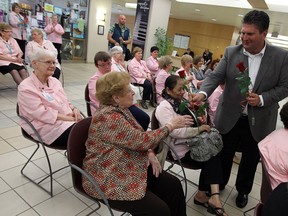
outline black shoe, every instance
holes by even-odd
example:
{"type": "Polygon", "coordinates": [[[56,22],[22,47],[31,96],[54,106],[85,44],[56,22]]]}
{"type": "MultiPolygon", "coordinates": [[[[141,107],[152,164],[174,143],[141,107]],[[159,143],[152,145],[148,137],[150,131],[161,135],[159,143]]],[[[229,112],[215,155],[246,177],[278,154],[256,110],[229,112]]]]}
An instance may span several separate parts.
{"type": "Polygon", "coordinates": [[[150,106],[151,106],[155,108],[158,106],[154,103],[155,102],[151,100],[150,102],[150,106]]]}
{"type": "Polygon", "coordinates": [[[247,205],[248,201],[248,195],[239,193],[236,199],[236,206],[239,208],[243,208],[247,205]]]}
{"type": "Polygon", "coordinates": [[[143,100],[140,102],[140,106],[141,105],[143,109],[148,109],[148,107],[145,100],[143,100]]]}

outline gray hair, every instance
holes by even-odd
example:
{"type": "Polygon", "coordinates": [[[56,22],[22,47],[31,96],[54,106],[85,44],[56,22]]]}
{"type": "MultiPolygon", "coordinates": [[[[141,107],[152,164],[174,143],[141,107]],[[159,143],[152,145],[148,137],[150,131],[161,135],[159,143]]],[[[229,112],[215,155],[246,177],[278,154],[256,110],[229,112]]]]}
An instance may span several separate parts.
{"type": "Polygon", "coordinates": [[[115,46],[110,49],[110,54],[113,55],[117,53],[123,53],[123,50],[121,46],[115,46]]]}
{"type": "Polygon", "coordinates": [[[170,65],[168,64],[172,64],[172,60],[170,56],[166,55],[167,56],[161,56],[159,60],[158,59],[159,68],[161,69],[165,69],[170,65]]]}
{"type": "Polygon", "coordinates": [[[34,52],[31,54],[30,59],[31,62],[41,60],[45,58],[50,58],[48,57],[55,58],[56,60],[56,55],[51,51],[50,50],[42,49],[38,48],[40,49],[38,49],[34,52]]]}

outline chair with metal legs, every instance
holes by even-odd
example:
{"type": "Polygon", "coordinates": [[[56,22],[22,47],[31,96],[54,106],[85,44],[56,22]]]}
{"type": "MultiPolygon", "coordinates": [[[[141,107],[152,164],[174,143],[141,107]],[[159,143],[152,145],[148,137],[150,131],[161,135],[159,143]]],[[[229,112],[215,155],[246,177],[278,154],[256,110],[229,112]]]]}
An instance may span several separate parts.
{"type": "MultiPolygon", "coordinates": [[[[67,148],[68,152],[68,160],[71,167],[71,172],[73,184],[74,189],[79,193],[84,196],[94,201],[97,205],[96,209],[95,209],[88,214],[89,215],[95,212],[101,207],[101,203],[105,204],[107,207],[111,216],[114,216],[114,214],[105,195],[102,191],[99,186],[94,180],[92,176],[82,169],[83,161],[85,157],[86,149],[85,143],[88,137],[88,133],[92,118],[93,117],[88,117],[81,120],[74,125],[71,131],[69,136],[67,148]],[[82,176],[85,176],[91,183],[94,187],[97,192],[101,197],[103,199],[97,199],[87,194],[83,188],[82,183],[82,176]]],[[[125,215],[125,212],[120,215],[125,215]]],[[[117,209],[114,210],[118,211],[117,209]]]]}
{"type": "MultiPolygon", "coordinates": [[[[179,165],[183,174],[184,188],[184,192],[186,198],[187,195],[187,181],[188,181],[195,186],[198,187],[198,184],[193,182],[189,180],[187,180],[185,171],[184,167],[185,168],[196,170],[201,168],[190,163],[182,163],[179,157],[172,147],[169,143],[169,139],[167,140],[162,142],[163,145],[160,147],[162,148],[157,151],[163,151],[165,155],[164,156],[166,160],[167,161],[171,163],[166,170],[166,171],[170,171],[173,172],[171,170],[175,164],[179,165]],[[175,155],[177,159],[175,161],[174,159],[169,151],[170,151],[175,155]]],[[[154,130],[159,128],[159,123],[155,115],[156,109],[152,112],[151,119],[151,129],[154,130]]],[[[179,174],[174,173],[174,174],[178,175],[179,174]]]]}
{"type": "Polygon", "coordinates": [[[37,137],[37,140],[30,136],[21,126],[21,130],[23,137],[33,142],[37,145],[36,148],[25,164],[21,170],[21,174],[28,179],[33,183],[46,192],[52,197],[53,197],[53,175],[58,172],[68,167],[69,167],[69,165],[62,167],[59,169],[53,171],[52,168],[48,153],[46,148],[49,148],[59,150],[66,150],[66,148],[47,145],[43,140],[35,128],[28,119],[23,116],[22,117],[19,113],[19,107],[17,103],[17,107],[16,109],[17,115],[29,125],[37,137]],[[37,181],[32,179],[32,177],[27,176],[24,172],[25,169],[27,165],[31,162],[33,157],[40,147],[41,146],[42,147],[46,158],[49,171],[49,173],[41,179],[37,181]],[[50,190],[47,189],[41,185],[41,183],[48,178],[49,178],[50,184],[50,190]]]}
{"type": "Polygon", "coordinates": [[[94,104],[92,103],[89,96],[89,92],[88,83],[85,88],[84,96],[86,104],[87,114],[88,116],[92,116],[91,107],[92,105],[95,109],[96,110],[99,108],[94,104]]]}

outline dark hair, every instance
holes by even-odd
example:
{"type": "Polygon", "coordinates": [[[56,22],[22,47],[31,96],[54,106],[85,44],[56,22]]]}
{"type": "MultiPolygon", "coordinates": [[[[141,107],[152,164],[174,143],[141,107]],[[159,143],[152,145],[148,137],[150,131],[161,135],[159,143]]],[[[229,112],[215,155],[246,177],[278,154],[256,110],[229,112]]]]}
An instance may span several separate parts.
{"type": "Polygon", "coordinates": [[[162,97],[165,98],[166,98],[167,92],[166,93],[166,88],[170,89],[168,90],[173,90],[176,86],[178,82],[178,81],[182,81],[182,78],[179,76],[175,75],[171,75],[168,77],[167,78],[165,82],[165,86],[163,90],[162,91],[162,97]]]}
{"type": "Polygon", "coordinates": [[[280,112],[280,116],[281,120],[282,121],[285,128],[288,129],[288,102],[285,104],[284,104],[280,112]]]}
{"type": "Polygon", "coordinates": [[[96,53],[94,59],[94,63],[97,68],[98,66],[98,61],[102,61],[106,62],[110,60],[111,60],[111,56],[106,52],[104,51],[100,51],[96,53]]]}
{"type": "Polygon", "coordinates": [[[152,46],[150,49],[150,53],[154,52],[155,50],[159,51],[159,48],[156,46],[152,46]]]}
{"type": "Polygon", "coordinates": [[[12,6],[12,11],[15,11],[16,6],[17,7],[21,9],[20,5],[17,3],[13,3],[12,6]]]}
{"type": "Polygon", "coordinates": [[[243,24],[252,24],[256,26],[260,32],[261,33],[266,30],[268,30],[270,21],[269,16],[263,11],[254,10],[249,12],[244,16],[244,17],[242,21],[243,24]]]}

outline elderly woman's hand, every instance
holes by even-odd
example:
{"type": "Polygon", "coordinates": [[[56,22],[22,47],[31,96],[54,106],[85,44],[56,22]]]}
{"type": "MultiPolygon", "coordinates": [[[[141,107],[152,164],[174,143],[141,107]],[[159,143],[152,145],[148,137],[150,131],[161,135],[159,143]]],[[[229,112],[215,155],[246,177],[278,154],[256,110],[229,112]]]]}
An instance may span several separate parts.
{"type": "Polygon", "coordinates": [[[75,119],[75,121],[78,121],[82,119],[82,117],[79,110],[75,108],[71,111],[73,111],[73,115],[72,115],[75,119]]]}
{"type": "Polygon", "coordinates": [[[153,174],[156,176],[154,177],[158,177],[161,172],[162,174],[162,168],[157,158],[152,150],[148,150],[148,167],[151,164],[153,172],[153,174]]]}
{"type": "Polygon", "coordinates": [[[204,131],[210,132],[211,131],[211,127],[208,125],[201,125],[199,128],[200,133],[204,131]]]}
{"type": "Polygon", "coordinates": [[[168,123],[167,124],[167,125],[170,130],[171,133],[174,129],[176,129],[186,127],[188,127],[194,123],[194,122],[191,116],[187,115],[182,115],[184,116],[179,116],[175,117],[168,123]]]}

